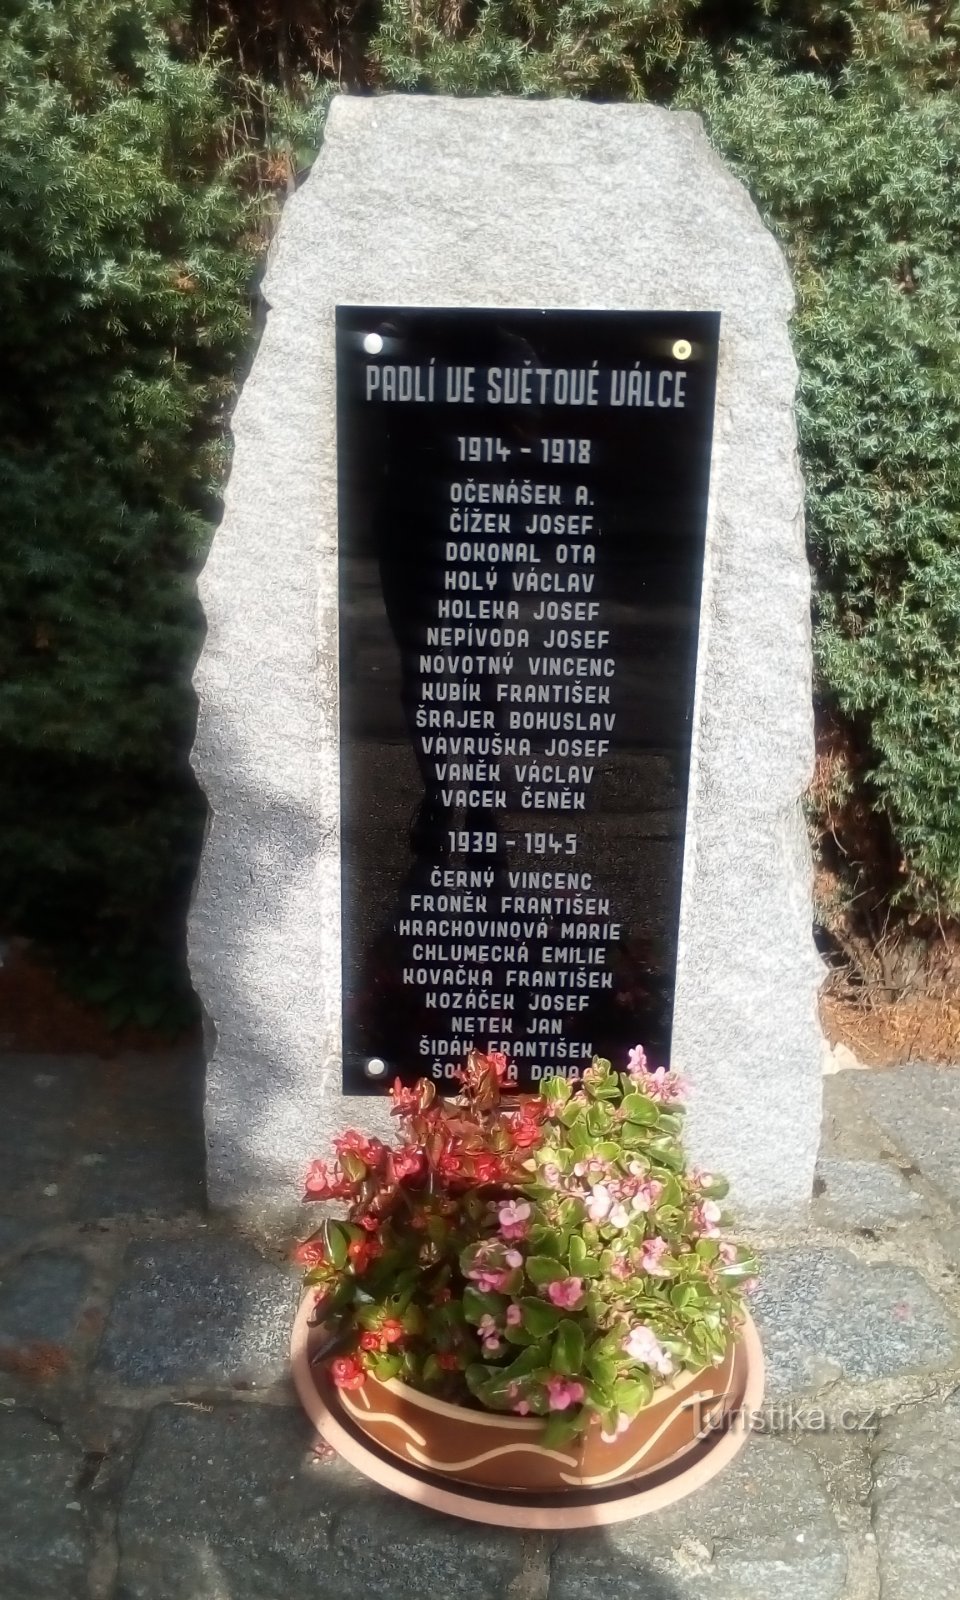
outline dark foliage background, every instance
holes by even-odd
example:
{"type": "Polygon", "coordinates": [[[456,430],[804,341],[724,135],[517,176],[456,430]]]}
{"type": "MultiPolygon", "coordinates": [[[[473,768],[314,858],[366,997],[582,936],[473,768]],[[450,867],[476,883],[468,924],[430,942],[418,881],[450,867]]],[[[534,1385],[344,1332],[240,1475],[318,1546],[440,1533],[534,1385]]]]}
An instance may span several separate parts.
{"type": "Polygon", "coordinates": [[[0,283],[4,306],[0,350],[13,377],[0,398],[0,667],[0,932],[28,933],[54,951],[67,976],[122,1015],[160,1022],[184,1015],[183,919],[204,815],[187,763],[194,710],[188,677],[202,636],[192,584],[218,516],[230,407],[255,339],[255,276],[280,204],[315,155],[331,89],[646,98],[699,110],[717,147],[745,179],[788,254],[798,291],[799,416],[814,572],[821,753],[811,797],[823,937],[860,981],[892,989],[949,981],[960,894],[960,351],[960,144],[958,28],[953,6],[762,0],[266,0],[135,0],[0,0],[0,283]]]}

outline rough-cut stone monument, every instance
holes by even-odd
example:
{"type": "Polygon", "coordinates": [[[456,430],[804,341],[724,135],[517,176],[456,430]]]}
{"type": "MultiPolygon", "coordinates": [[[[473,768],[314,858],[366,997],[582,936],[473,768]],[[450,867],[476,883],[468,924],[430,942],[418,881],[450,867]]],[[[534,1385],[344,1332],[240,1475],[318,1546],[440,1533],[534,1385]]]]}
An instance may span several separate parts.
{"type": "Polygon", "coordinates": [[[644,107],[395,96],[335,100],[317,167],[286,208],[263,290],[270,309],[262,344],[234,418],[235,454],[223,521],[199,585],[209,630],[196,677],[201,711],[194,760],[212,815],[190,922],[190,965],[210,1026],[206,1110],[210,1199],[260,1225],[279,1221],[297,1199],[300,1172],[345,1120],[382,1125],[384,1103],[341,1095],[335,306],[346,305],[720,311],[720,352],[678,957],[672,1064],[694,1083],[688,1138],[695,1158],[728,1173],[743,1213],[788,1209],[809,1198],[819,1134],[822,1042],[816,1009],[821,970],[811,936],[811,867],[800,804],[812,765],[809,593],[792,405],[796,372],[787,333],[793,297],[783,260],[746,194],[711,151],[696,117],[644,107]]]}

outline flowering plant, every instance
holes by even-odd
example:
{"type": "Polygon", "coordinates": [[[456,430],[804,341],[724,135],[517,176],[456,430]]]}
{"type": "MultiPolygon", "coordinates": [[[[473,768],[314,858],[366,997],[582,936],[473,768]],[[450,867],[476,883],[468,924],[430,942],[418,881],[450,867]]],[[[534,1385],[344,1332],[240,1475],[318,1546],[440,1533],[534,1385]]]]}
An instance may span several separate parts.
{"type": "Polygon", "coordinates": [[[723,1179],[686,1167],[680,1141],[685,1083],[663,1068],[653,1071],[637,1046],[624,1073],[596,1058],[575,1089],[565,1078],[547,1079],[537,1096],[509,1106],[502,1098],[508,1064],[502,1055],[470,1052],[457,1099],[443,1103],[428,1080],[391,1090],[402,1137],[392,1146],[350,1130],[334,1142],[336,1165],[314,1162],[306,1178],[306,1199],[346,1201],[346,1219],[327,1222],[295,1251],[316,1294],[316,1316],[328,1333],[320,1351],[336,1385],[359,1389],[369,1375],[400,1380],[451,1402],[549,1419],[546,1443],[562,1442],[597,1418],[607,1439],[616,1438],[660,1386],[681,1372],[721,1362],[743,1319],[742,1294],[750,1288],[756,1265],[746,1250],[724,1238],[723,1179]]]}

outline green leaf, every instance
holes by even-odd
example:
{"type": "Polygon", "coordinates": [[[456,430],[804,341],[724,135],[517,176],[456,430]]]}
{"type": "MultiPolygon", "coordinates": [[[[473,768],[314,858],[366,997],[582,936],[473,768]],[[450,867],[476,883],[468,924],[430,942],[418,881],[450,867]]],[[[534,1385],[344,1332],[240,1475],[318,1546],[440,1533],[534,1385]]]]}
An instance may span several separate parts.
{"type": "Polygon", "coordinates": [[[738,1260],[720,1268],[719,1275],[726,1280],[736,1281],[740,1279],[757,1275],[759,1269],[757,1261],[747,1257],[742,1260],[738,1260]]]}
{"type": "Polygon", "coordinates": [[[353,1182],[361,1182],[366,1175],[368,1169],[366,1164],[354,1151],[345,1151],[340,1158],[340,1164],[346,1176],[353,1182]]]}
{"type": "Polygon", "coordinates": [[[673,1172],[683,1172],[685,1165],[685,1157],[682,1149],[674,1139],[669,1137],[658,1137],[650,1139],[647,1149],[652,1157],[673,1172]]]}
{"type": "Polygon", "coordinates": [[[650,1401],[655,1391],[654,1381],[650,1373],[644,1373],[628,1379],[618,1379],[613,1386],[613,1401],[618,1411],[622,1411],[632,1418],[650,1401]]]}
{"type": "Polygon", "coordinates": [[[553,1331],[564,1316],[561,1310],[546,1301],[532,1297],[524,1297],[519,1303],[523,1318],[522,1326],[530,1334],[537,1338],[553,1331]]]}
{"type": "Polygon", "coordinates": [[[480,1291],[469,1284],[463,1291],[462,1303],[466,1320],[476,1327],[484,1316],[489,1315],[500,1321],[508,1303],[506,1297],[487,1291],[480,1291]]]}
{"type": "Polygon", "coordinates": [[[641,1125],[650,1125],[659,1122],[659,1113],[657,1104],[641,1093],[633,1093],[626,1096],[622,1103],[622,1110],[627,1121],[641,1125]]]}
{"type": "Polygon", "coordinates": [[[592,1349],[585,1357],[586,1368],[597,1383],[604,1388],[610,1388],[615,1381],[617,1373],[617,1364],[613,1358],[608,1355],[595,1353],[592,1349]]]}
{"type": "Polygon", "coordinates": [[[528,1330],[521,1324],[514,1324],[506,1326],[503,1330],[502,1336],[506,1342],[517,1346],[524,1347],[535,1341],[540,1335],[528,1330]]]}
{"type": "Polygon", "coordinates": [[[582,1200],[575,1197],[569,1197],[562,1201],[559,1207],[558,1214],[561,1226],[565,1232],[569,1232],[580,1225],[586,1217],[586,1209],[582,1200]]]}
{"type": "Polygon", "coordinates": [[[511,1363],[502,1369],[504,1377],[512,1383],[546,1367],[548,1360],[548,1347],[544,1341],[526,1349],[511,1363]]]}
{"type": "Polygon", "coordinates": [[[482,1401],[488,1385],[490,1376],[490,1369],[482,1363],[472,1363],[465,1370],[464,1377],[468,1388],[473,1395],[482,1401]]]}
{"type": "Polygon", "coordinates": [[[475,1269],[478,1259],[483,1257],[486,1247],[484,1243],[475,1243],[466,1247],[460,1252],[459,1261],[460,1269],[464,1277],[469,1277],[470,1273],[475,1269]]]}
{"type": "Polygon", "coordinates": [[[530,1248],[534,1256],[547,1256],[559,1261],[565,1253],[565,1242],[560,1232],[546,1225],[540,1224],[531,1227],[528,1234],[530,1248]]]}
{"type": "Polygon", "coordinates": [[[434,1354],[428,1354],[423,1363],[421,1375],[424,1383],[431,1386],[437,1386],[443,1381],[444,1371],[434,1354]]]}
{"type": "Polygon", "coordinates": [[[583,1330],[579,1323],[569,1318],[563,1320],[558,1326],[552,1348],[551,1363],[556,1371],[571,1376],[578,1376],[582,1370],[584,1362],[585,1342],[583,1330]]]}
{"type": "Polygon", "coordinates": [[[607,1411],[613,1406],[612,1397],[609,1389],[588,1378],[585,1383],[585,1403],[598,1411],[607,1411]]]}
{"type": "Polygon", "coordinates": [[[585,1241],[579,1235],[571,1237],[570,1241],[568,1258],[571,1275],[578,1276],[583,1276],[582,1268],[583,1263],[587,1258],[587,1247],[585,1241]]]}
{"type": "Polygon", "coordinates": [[[374,1374],[379,1380],[384,1381],[397,1377],[401,1370],[403,1363],[401,1355],[387,1354],[374,1356],[372,1367],[374,1374]]]}
{"type": "Polygon", "coordinates": [[[532,1255],[525,1261],[525,1270],[531,1281],[538,1287],[543,1287],[551,1283],[565,1280],[569,1275],[566,1270],[557,1260],[544,1255],[532,1255]]]}
{"type": "Polygon", "coordinates": [[[576,1414],[572,1416],[567,1412],[554,1412],[549,1418],[542,1433],[542,1443],[545,1448],[558,1449],[570,1443],[581,1430],[581,1422],[576,1414]]]}
{"type": "Polygon", "coordinates": [[[329,1260],[338,1270],[343,1270],[347,1263],[350,1237],[343,1225],[328,1219],[323,1226],[323,1233],[325,1249],[329,1260]]]}
{"type": "Polygon", "coordinates": [[[313,1287],[333,1283],[329,1267],[325,1265],[312,1268],[305,1272],[302,1279],[303,1286],[313,1287]]]}

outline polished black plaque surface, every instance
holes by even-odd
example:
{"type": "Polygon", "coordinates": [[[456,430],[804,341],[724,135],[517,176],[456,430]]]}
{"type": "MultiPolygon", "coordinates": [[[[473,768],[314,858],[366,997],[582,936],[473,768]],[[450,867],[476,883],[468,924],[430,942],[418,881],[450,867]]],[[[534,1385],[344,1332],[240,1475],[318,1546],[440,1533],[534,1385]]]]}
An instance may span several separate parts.
{"type": "Polygon", "coordinates": [[[718,314],[349,308],[337,312],[344,1089],[362,1093],[425,1074],[453,1090],[455,1070],[470,1044],[505,1050],[527,1088],[553,1072],[576,1076],[595,1052],[617,1058],[639,1041],[658,1062],[669,1052],[719,323],[718,314]]]}

